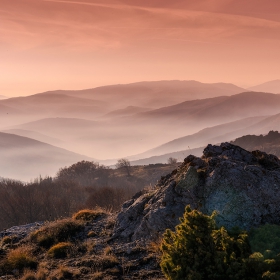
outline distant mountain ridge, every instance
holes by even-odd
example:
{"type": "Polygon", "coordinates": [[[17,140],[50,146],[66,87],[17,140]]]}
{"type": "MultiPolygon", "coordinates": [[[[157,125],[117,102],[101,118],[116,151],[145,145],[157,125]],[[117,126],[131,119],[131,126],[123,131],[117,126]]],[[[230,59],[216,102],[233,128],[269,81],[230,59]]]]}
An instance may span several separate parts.
{"type": "Polygon", "coordinates": [[[187,100],[200,99],[219,96],[223,95],[227,96],[246,91],[247,90],[232,84],[224,83],[203,83],[196,81],[185,81],[173,80],[171,81],[161,81],[139,82],[128,84],[109,85],[95,88],[75,91],[71,91],[63,90],[47,92],[40,94],[63,94],[82,98],[102,100],[107,102],[111,102],[117,110],[127,106],[135,106],[157,108],[182,102],[187,100]]]}
{"type": "Polygon", "coordinates": [[[54,175],[61,167],[68,166],[82,160],[93,160],[92,158],[75,153],[41,142],[29,138],[7,133],[0,132],[0,152],[1,156],[0,161],[0,177],[13,178],[13,179],[28,180],[36,178],[40,175],[44,176],[49,175],[54,175]]]}
{"type": "Polygon", "coordinates": [[[233,144],[241,147],[249,151],[260,150],[266,152],[266,153],[275,155],[280,158],[280,133],[277,131],[268,131],[270,132],[266,135],[246,135],[242,136],[231,142],[233,144]]]}
{"type": "Polygon", "coordinates": [[[257,91],[273,93],[280,94],[280,79],[278,79],[276,80],[270,81],[248,88],[248,90],[253,91],[257,91]]]}

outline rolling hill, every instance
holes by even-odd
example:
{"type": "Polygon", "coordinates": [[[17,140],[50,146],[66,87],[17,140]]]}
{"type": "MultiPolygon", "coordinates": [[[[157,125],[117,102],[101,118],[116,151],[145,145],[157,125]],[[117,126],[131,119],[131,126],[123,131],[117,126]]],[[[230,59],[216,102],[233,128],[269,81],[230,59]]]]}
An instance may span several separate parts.
{"type": "Polygon", "coordinates": [[[206,128],[194,134],[178,138],[145,152],[144,153],[129,157],[129,159],[133,160],[141,158],[145,158],[153,156],[160,156],[168,153],[172,153],[174,155],[168,155],[171,156],[176,157],[173,153],[184,150],[192,150],[196,148],[204,146],[210,143],[214,144],[226,141],[229,141],[243,135],[244,131],[243,130],[252,125],[258,123],[263,120],[268,118],[264,116],[262,117],[255,117],[247,118],[233,122],[231,122],[216,126],[212,127],[206,128]]]}
{"type": "Polygon", "coordinates": [[[194,121],[204,121],[220,122],[231,121],[253,116],[266,115],[272,115],[280,112],[280,95],[260,92],[244,92],[239,94],[234,95],[188,101],[174,105],[142,113],[135,115],[140,119],[159,120],[163,119],[167,120],[187,122],[194,121]]]}
{"type": "Polygon", "coordinates": [[[77,91],[56,91],[43,94],[63,94],[82,98],[102,100],[114,106],[117,110],[128,106],[132,106],[154,108],[158,108],[172,104],[176,104],[187,100],[200,99],[221,96],[227,96],[246,91],[245,89],[236,86],[232,84],[222,83],[216,83],[210,84],[193,81],[179,81],[176,80],[172,81],[164,81],[144,82],[140,82],[128,84],[112,85],[77,91]]]}
{"type": "Polygon", "coordinates": [[[253,91],[257,91],[273,93],[279,94],[280,92],[280,80],[274,80],[272,81],[271,81],[258,85],[248,88],[248,90],[253,91]]]}
{"type": "Polygon", "coordinates": [[[63,145],[63,141],[53,137],[50,137],[42,133],[34,131],[19,129],[10,129],[1,131],[2,132],[10,134],[12,134],[29,138],[42,142],[56,146],[60,146],[63,145]]]}
{"type": "MultiPolygon", "coordinates": [[[[42,118],[47,116],[52,117],[57,117],[61,116],[66,117],[78,117],[94,117],[98,115],[106,113],[107,111],[106,107],[107,105],[105,102],[91,99],[88,99],[65,95],[66,94],[50,93],[44,93],[23,97],[18,97],[0,100],[0,106],[7,106],[13,110],[20,110],[23,115],[32,115],[39,116],[42,118]]],[[[2,111],[1,107],[0,111],[2,111]]]]}
{"type": "Polygon", "coordinates": [[[271,131],[266,135],[245,135],[236,139],[230,143],[241,147],[250,151],[259,150],[263,151],[269,154],[273,154],[277,156],[278,157],[280,157],[280,133],[277,132],[279,131],[271,131]]]}
{"type": "Polygon", "coordinates": [[[67,166],[82,160],[93,160],[91,158],[78,154],[47,144],[26,137],[0,132],[0,176],[10,178],[22,180],[28,180],[33,179],[39,176],[53,175],[62,167],[67,166]]]}
{"type": "Polygon", "coordinates": [[[101,117],[102,118],[110,118],[121,117],[133,115],[138,113],[145,112],[151,110],[150,108],[146,108],[134,106],[128,106],[122,109],[115,110],[108,113],[101,117]]]}
{"type": "Polygon", "coordinates": [[[48,136],[49,137],[53,137],[59,139],[69,139],[69,137],[78,137],[77,133],[81,133],[81,131],[87,131],[96,129],[103,125],[98,122],[89,120],[74,118],[60,118],[46,118],[27,123],[23,123],[15,126],[9,127],[6,129],[14,129],[27,130],[40,133],[48,136]]]}

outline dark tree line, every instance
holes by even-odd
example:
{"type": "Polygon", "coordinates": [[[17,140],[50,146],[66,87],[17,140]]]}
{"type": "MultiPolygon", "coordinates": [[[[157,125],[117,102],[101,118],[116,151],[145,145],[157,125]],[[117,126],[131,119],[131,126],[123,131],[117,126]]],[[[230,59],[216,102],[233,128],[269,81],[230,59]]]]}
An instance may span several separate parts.
{"type": "Polygon", "coordinates": [[[39,178],[29,183],[25,183],[9,179],[4,179],[0,180],[0,230],[16,225],[31,223],[37,221],[54,220],[58,218],[71,216],[73,213],[84,208],[93,208],[98,206],[115,211],[119,209],[123,202],[131,198],[137,192],[145,186],[144,182],[140,181],[132,181],[126,176],[122,176],[114,170],[94,162],[82,161],[59,170],[55,177],[39,178]]]}

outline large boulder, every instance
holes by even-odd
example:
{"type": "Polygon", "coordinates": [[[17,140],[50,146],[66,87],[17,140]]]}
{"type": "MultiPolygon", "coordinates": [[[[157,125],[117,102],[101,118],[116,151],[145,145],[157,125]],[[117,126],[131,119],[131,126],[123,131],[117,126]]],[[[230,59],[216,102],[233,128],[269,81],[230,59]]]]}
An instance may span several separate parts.
{"type": "Polygon", "coordinates": [[[199,158],[191,155],[187,157],[179,168],[160,180],[153,190],[143,191],[124,204],[118,216],[114,232],[114,237],[125,238],[132,241],[142,239],[155,239],[164,232],[166,228],[174,229],[188,204],[193,208],[198,209],[207,214],[211,214],[215,209],[218,213],[216,217],[218,225],[224,225],[227,229],[237,226],[243,229],[247,229],[267,223],[280,223],[280,162],[277,157],[258,151],[249,152],[237,146],[227,143],[223,143],[219,146],[208,145],[204,150],[203,156],[199,158]]]}

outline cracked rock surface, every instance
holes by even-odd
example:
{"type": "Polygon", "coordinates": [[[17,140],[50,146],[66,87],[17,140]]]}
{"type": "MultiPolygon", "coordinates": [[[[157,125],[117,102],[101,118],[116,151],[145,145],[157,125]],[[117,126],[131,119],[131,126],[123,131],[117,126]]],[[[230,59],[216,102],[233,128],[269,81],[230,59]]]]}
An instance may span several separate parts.
{"type": "Polygon", "coordinates": [[[201,158],[190,155],[185,159],[183,164],[170,174],[162,178],[155,187],[151,190],[137,194],[134,198],[126,202],[118,216],[113,236],[133,241],[138,240],[156,239],[168,228],[174,229],[183,213],[186,205],[190,204],[192,208],[198,209],[207,214],[211,214],[215,210],[219,211],[216,218],[218,225],[230,228],[237,226],[246,230],[264,223],[280,223],[280,160],[275,156],[259,151],[250,152],[229,143],[223,143],[219,146],[208,145],[205,149],[201,158]]]}

